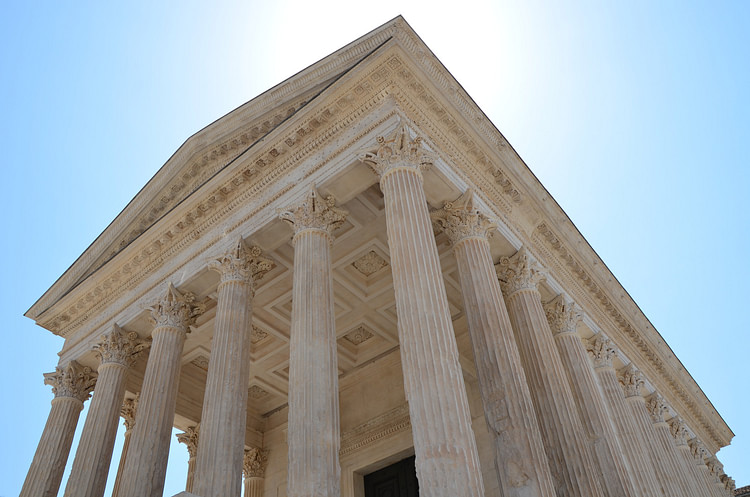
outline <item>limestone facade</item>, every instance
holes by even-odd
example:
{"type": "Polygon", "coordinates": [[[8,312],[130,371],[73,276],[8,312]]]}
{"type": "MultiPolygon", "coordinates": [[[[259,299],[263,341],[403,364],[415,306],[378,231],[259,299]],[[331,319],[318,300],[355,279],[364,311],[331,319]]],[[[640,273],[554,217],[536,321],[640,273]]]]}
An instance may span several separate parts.
{"type": "Polygon", "coordinates": [[[734,435],[667,345],[505,139],[400,16],[252,100],[190,138],[104,232],[26,314],[41,326],[66,339],[55,372],[45,375],[55,397],[21,496],[57,495],[71,450],[75,457],[64,495],[102,496],[107,479],[113,478],[117,497],[162,496],[172,428],[178,428],[191,456],[185,495],[237,497],[286,496],[364,497],[364,476],[415,454],[420,496],[603,496],[730,496],[735,488],[715,455],[734,435]],[[125,417],[126,439],[117,474],[108,474],[118,415],[125,417]],[[94,391],[79,447],[70,447],[80,412],[94,391]]]}

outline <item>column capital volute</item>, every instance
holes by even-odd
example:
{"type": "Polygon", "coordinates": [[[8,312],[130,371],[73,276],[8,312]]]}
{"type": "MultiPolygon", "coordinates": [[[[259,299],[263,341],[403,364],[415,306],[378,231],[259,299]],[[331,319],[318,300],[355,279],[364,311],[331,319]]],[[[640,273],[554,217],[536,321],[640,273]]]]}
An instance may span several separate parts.
{"type": "Polygon", "coordinates": [[[213,260],[208,263],[208,268],[221,274],[221,283],[232,281],[240,281],[251,284],[260,279],[270,270],[275,266],[271,259],[262,256],[262,249],[257,246],[252,246],[248,247],[241,235],[229,250],[217,259],[213,260]]]}
{"type": "Polygon", "coordinates": [[[376,150],[359,153],[359,160],[372,168],[382,181],[390,172],[400,169],[406,169],[414,172],[421,177],[421,173],[431,167],[434,162],[434,156],[424,149],[421,137],[412,138],[409,130],[405,125],[401,125],[390,137],[378,136],[377,140],[378,146],[376,150]]]}
{"type": "Polygon", "coordinates": [[[694,458],[705,465],[705,459],[709,456],[709,452],[703,443],[697,436],[688,440],[688,445],[694,458]]]}
{"type": "Polygon", "coordinates": [[[62,367],[58,366],[54,372],[44,374],[44,383],[51,386],[55,398],[60,398],[64,397],[76,399],[83,403],[88,399],[96,383],[97,374],[92,371],[90,367],[80,365],[76,360],[71,360],[66,366],[62,367]]]}
{"type": "Polygon", "coordinates": [[[253,477],[260,478],[264,478],[266,468],[268,460],[268,455],[269,451],[256,447],[252,447],[245,449],[243,461],[243,474],[245,478],[249,478],[253,477]]]}
{"type": "Polygon", "coordinates": [[[613,368],[612,358],[617,354],[616,349],[609,338],[601,333],[598,333],[586,341],[587,350],[592,358],[595,368],[613,368]]]}
{"type": "Polygon", "coordinates": [[[101,364],[113,363],[122,365],[128,367],[132,367],[141,352],[149,347],[151,342],[149,339],[141,339],[136,332],[127,332],[123,330],[115,323],[112,330],[101,336],[100,341],[92,347],[100,359],[101,364]]]}
{"type": "Polygon", "coordinates": [[[475,202],[475,195],[472,189],[469,189],[454,201],[445,203],[443,207],[432,211],[430,215],[434,226],[444,231],[453,246],[457,245],[460,241],[471,238],[488,239],[496,228],[497,224],[491,221],[480,211],[475,202]]]}
{"type": "Polygon", "coordinates": [[[688,441],[689,433],[686,425],[684,421],[678,416],[674,416],[668,423],[670,427],[670,431],[675,440],[675,443],[679,446],[688,446],[688,441]]]}
{"type": "Polygon", "coordinates": [[[179,442],[185,444],[187,448],[189,454],[189,458],[192,459],[196,457],[199,440],[200,432],[200,424],[187,428],[183,433],[179,433],[175,435],[178,441],[179,442]]]}
{"type": "Polygon", "coordinates": [[[576,304],[568,300],[563,294],[559,294],[549,302],[542,304],[551,330],[554,336],[565,334],[576,334],[577,325],[582,320],[583,312],[581,308],[576,304]]]}
{"type": "Polygon", "coordinates": [[[132,430],[135,425],[135,421],[138,403],[139,401],[140,393],[138,393],[132,398],[128,398],[124,399],[123,404],[120,410],[120,415],[124,420],[124,425],[126,429],[126,433],[132,430]]]}
{"type": "Polygon", "coordinates": [[[196,302],[195,295],[189,292],[183,294],[178,291],[171,282],[169,282],[165,293],[148,309],[151,313],[152,320],[156,327],[171,327],[184,331],[185,333],[189,332],[189,328],[195,321],[195,319],[205,311],[205,303],[200,303],[196,302]]]}
{"type": "Polygon", "coordinates": [[[664,415],[669,409],[667,402],[659,393],[655,391],[647,399],[646,405],[652,420],[653,424],[666,423],[664,415]]]}
{"type": "Polygon", "coordinates": [[[288,223],[295,232],[295,239],[298,234],[304,231],[311,230],[321,231],[328,236],[329,241],[332,241],[332,233],[343,225],[348,212],[335,207],[335,198],[331,195],[322,198],[313,184],[303,200],[287,209],[279,212],[280,219],[288,223]]]}
{"type": "Polygon", "coordinates": [[[644,377],[641,371],[636,368],[632,362],[619,371],[619,379],[624,391],[626,398],[630,398],[641,397],[641,387],[644,385],[645,381],[644,377]]]}
{"type": "Polygon", "coordinates": [[[543,268],[523,245],[512,257],[502,257],[495,267],[505,297],[507,298],[518,291],[525,290],[536,290],[539,283],[545,279],[545,273],[543,268]]]}

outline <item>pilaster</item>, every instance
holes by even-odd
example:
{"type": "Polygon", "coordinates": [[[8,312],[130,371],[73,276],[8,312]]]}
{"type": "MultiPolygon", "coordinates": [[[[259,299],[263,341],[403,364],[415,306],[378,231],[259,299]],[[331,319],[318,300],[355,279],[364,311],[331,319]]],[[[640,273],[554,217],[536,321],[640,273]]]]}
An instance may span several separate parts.
{"type": "Polygon", "coordinates": [[[502,286],[524,369],[533,401],[545,446],[549,464],[560,496],[570,497],[593,496],[603,495],[593,459],[586,443],[583,428],[560,356],[555,345],[536,285],[544,278],[542,268],[523,246],[512,258],[505,257],[495,266],[502,286]]]}
{"type": "Polygon", "coordinates": [[[302,202],[281,213],[280,218],[289,223],[294,231],[293,297],[289,371],[288,472],[287,495],[291,497],[306,497],[318,495],[337,497],[340,493],[340,473],[339,454],[340,442],[337,352],[331,260],[332,232],[343,224],[347,213],[336,208],[333,197],[321,198],[314,186],[302,202]]]}
{"type": "Polygon", "coordinates": [[[398,328],[406,394],[409,405],[416,457],[416,469],[422,495],[432,497],[472,497],[485,495],[468,404],[448,303],[423,185],[422,171],[432,166],[432,157],[424,148],[419,137],[412,139],[407,129],[402,126],[390,138],[378,137],[378,150],[362,154],[360,158],[380,176],[380,185],[384,198],[388,239],[398,320],[398,328]]]}
{"type": "Polygon", "coordinates": [[[44,384],[51,385],[54,396],[48,418],[38,446],[20,493],[20,497],[53,497],[57,495],[71,446],[77,423],[84,401],[88,399],[96,381],[96,375],[90,368],[82,366],[75,361],[71,361],[64,367],[57,367],[55,372],[44,374],[44,384]]]}
{"type": "Polygon", "coordinates": [[[495,462],[503,495],[507,497],[538,496],[552,497],[556,495],[533,405],[508,315],[493,265],[488,238],[495,227],[474,205],[473,192],[469,189],[465,194],[431,214],[432,221],[443,230],[451,241],[458,266],[464,303],[475,361],[486,422],[494,442],[495,462]]]}
{"type": "Polygon", "coordinates": [[[115,324],[110,332],[102,336],[94,348],[100,359],[97,383],[85,422],[65,492],[65,497],[103,497],[116,436],[120,409],[124,400],[126,375],[142,351],[149,346],[148,341],[139,338],[138,334],[134,332],[127,333],[115,324]]]}
{"type": "Polygon", "coordinates": [[[241,488],[250,358],[250,334],[252,327],[252,301],[254,293],[254,283],[273,267],[271,260],[261,256],[261,250],[258,246],[247,247],[240,237],[231,249],[219,259],[209,263],[209,268],[220,273],[221,279],[218,288],[218,297],[212,344],[201,421],[201,440],[195,464],[195,493],[203,497],[240,497],[241,488]]]}
{"type": "Polygon", "coordinates": [[[120,497],[161,497],[163,491],[177,392],[183,346],[190,326],[198,315],[203,312],[204,306],[196,304],[193,294],[182,294],[169,282],[165,295],[158,299],[150,309],[152,317],[156,325],[152,334],[152,345],[144,377],[136,421],[123,473],[120,490],[120,497]]]}
{"type": "Polygon", "coordinates": [[[573,303],[566,301],[563,295],[559,295],[544,305],[544,309],[564,368],[565,368],[578,412],[583,425],[591,452],[602,475],[602,488],[606,496],[638,496],[637,490],[611,420],[607,406],[585,348],[576,331],[577,326],[582,318],[582,310],[573,303]]]}

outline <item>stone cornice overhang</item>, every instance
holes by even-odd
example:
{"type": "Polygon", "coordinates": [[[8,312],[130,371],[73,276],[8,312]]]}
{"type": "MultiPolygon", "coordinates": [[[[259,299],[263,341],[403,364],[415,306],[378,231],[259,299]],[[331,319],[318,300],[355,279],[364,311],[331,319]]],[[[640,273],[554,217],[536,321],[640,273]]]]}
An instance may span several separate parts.
{"type": "MultiPolygon", "coordinates": [[[[528,246],[561,285],[616,344],[640,368],[713,452],[729,443],[733,435],[685,368],[551,196],[473,101],[401,18],[388,24],[387,41],[355,71],[335,83],[231,162],[229,166],[189,196],[177,212],[170,212],[94,274],[36,318],[39,324],[64,337],[83,325],[90,328],[103,318],[99,315],[119,297],[119,306],[131,305],[138,296],[122,296],[138,287],[140,295],[157,283],[143,283],[152,272],[175,259],[213,223],[219,223],[246,197],[276,184],[277,192],[244,218],[248,218],[287,191],[278,187],[279,178],[289,177],[289,169],[346,129],[389,96],[408,120],[430,139],[444,164],[449,164],[464,184],[474,186],[480,196],[507,227],[512,236],[528,246]]],[[[342,153],[347,144],[330,149],[331,156],[342,153]]],[[[314,168],[324,167],[328,157],[314,168]]],[[[315,171],[305,171],[305,178],[315,171]]]]}

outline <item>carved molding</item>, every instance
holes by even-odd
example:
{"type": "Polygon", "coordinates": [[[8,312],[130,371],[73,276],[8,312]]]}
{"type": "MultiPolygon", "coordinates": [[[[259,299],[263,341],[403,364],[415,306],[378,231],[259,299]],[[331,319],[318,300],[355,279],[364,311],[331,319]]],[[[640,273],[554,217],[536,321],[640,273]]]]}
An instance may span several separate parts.
{"type": "Polygon", "coordinates": [[[243,462],[243,476],[246,478],[264,478],[268,460],[269,451],[254,447],[247,449],[245,448],[243,462]]]}
{"type": "Polygon", "coordinates": [[[383,268],[388,266],[390,264],[373,250],[372,250],[367,253],[353,262],[352,261],[352,266],[365,276],[370,276],[383,268]]]}
{"type": "Polygon", "coordinates": [[[355,345],[359,345],[364,342],[368,340],[374,336],[373,332],[366,326],[362,324],[350,331],[343,335],[343,338],[355,345]]]}
{"type": "Polygon", "coordinates": [[[454,247],[459,241],[469,238],[479,238],[488,239],[496,228],[497,224],[489,220],[477,207],[475,201],[475,195],[472,189],[469,189],[452,202],[446,202],[442,208],[431,212],[431,218],[435,227],[444,231],[454,247]]]}
{"type": "Polygon", "coordinates": [[[192,459],[196,457],[197,451],[200,435],[200,424],[192,427],[188,427],[183,433],[179,433],[175,435],[178,441],[179,442],[185,444],[187,448],[189,454],[189,458],[192,459]]]}
{"type": "Polygon", "coordinates": [[[340,458],[363,447],[398,433],[411,429],[410,418],[408,408],[408,404],[403,404],[369,420],[362,424],[342,434],[341,441],[340,458]]]}
{"type": "Polygon", "coordinates": [[[560,294],[550,301],[544,304],[543,307],[553,335],[557,335],[566,333],[571,334],[576,334],[577,325],[583,317],[583,313],[580,307],[574,303],[567,302],[564,296],[560,294]]]}
{"type": "Polygon", "coordinates": [[[121,364],[127,367],[132,367],[140,354],[143,351],[150,347],[150,340],[139,338],[138,334],[134,332],[126,332],[115,324],[110,332],[102,336],[100,341],[93,347],[99,357],[102,364],[111,363],[121,364]]]}
{"type": "Polygon", "coordinates": [[[528,251],[524,245],[512,257],[502,257],[495,266],[498,277],[500,281],[504,296],[508,298],[514,293],[523,290],[537,290],[537,286],[545,277],[545,273],[542,267],[528,251]]]}
{"type": "Polygon", "coordinates": [[[90,398],[90,394],[96,383],[97,374],[88,367],[84,367],[75,361],[70,361],[67,366],[63,367],[58,366],[54,372],[44,374],[44,384],[52,386],[52,390],[55,398],[62,397],[68,397],[76,399],[83,402],[90,398]]]}

